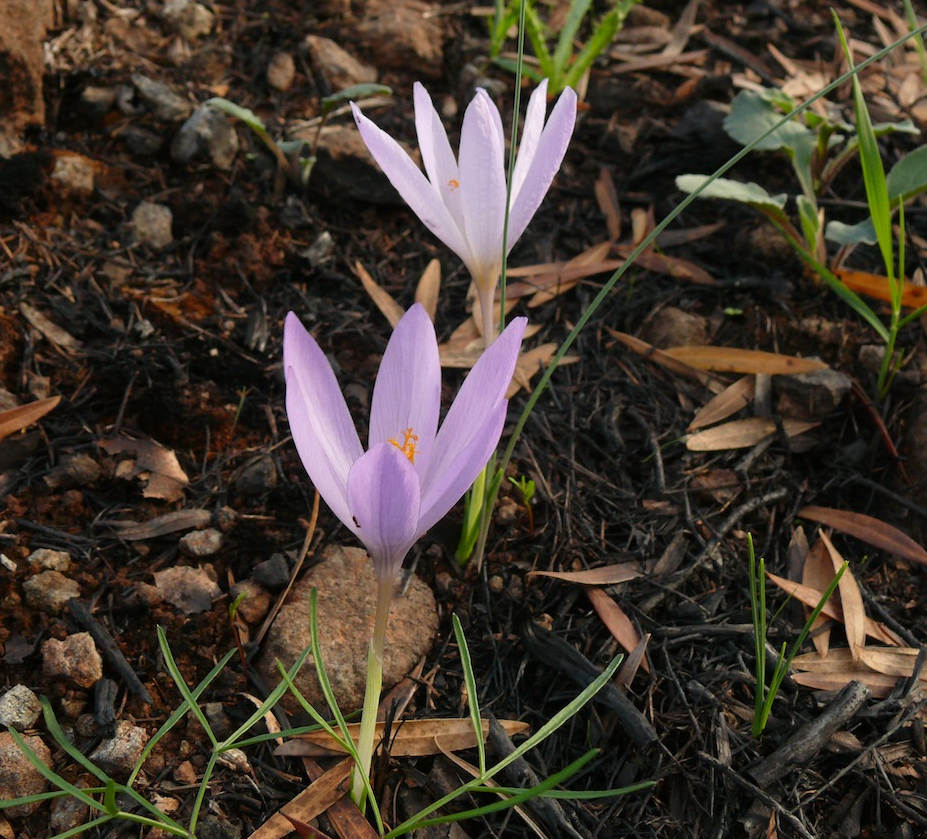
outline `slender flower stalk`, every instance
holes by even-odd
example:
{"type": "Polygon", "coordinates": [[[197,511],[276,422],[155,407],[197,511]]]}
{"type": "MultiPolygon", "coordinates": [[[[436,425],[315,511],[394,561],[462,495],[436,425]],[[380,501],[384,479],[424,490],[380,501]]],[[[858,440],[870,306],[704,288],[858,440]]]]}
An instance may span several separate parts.
{"type": "Polygon", "coordinates": [[[423,306],[413,305],[396,327],[386,349],[373,391],[367,451],[362,446],[340,387],[325,355],[294,314],[287,315],[284,334],[284,359],[287,413],[296,448],[314,486],[338,518],[364,545],[373,562],[378,582],[377,612],[368,661],[368,681],[358,745],[361,765],[354,776],[354,800],[363,802],[363,778],[369,775],[381,681],[383,649],[391,595],[398,571],[411,546],[456,503],[475,479],[498,444],[506,414],[505,393],[512,377],[527,319],[515,318],[469,374],[439,429],[441,382],[440,362],[434,328],[423,306]]]}
{"type": "Polygon", "coordinates": [[[428,229],[460,257],[471,274],[479,296],[485,345],[489,346],[496,334],[493,306],[495,290],[505,257],[520,237],[540,205],[560,167],[575,125],[577,95],[569,87],[564,90],[545,125],[547,80],[542,81],[529,100],[521,142],[513,173],[506,254],[502,252],[507,188],[505,174],[505,145],[502,122],[498,109],[484,89],[479,89],[464,114],[458,158],[454,156],[446,131],[427,91],[419,82],[414,85],[415,120],[424,174],[397,142],[363,115],[359,108],[352,104],[355,120],[368,149],[395,188],[428,229]]]}

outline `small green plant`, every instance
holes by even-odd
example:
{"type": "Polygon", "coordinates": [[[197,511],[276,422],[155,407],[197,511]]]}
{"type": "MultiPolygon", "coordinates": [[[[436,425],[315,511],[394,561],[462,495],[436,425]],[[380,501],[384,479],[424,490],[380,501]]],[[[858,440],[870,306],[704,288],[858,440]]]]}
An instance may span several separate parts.
{"type": "Polygon", "coordinates": [[[528,479],[524,476],[520,476],[517,480],[513,478],[508,479],[518,493],[529,520],[529,530],[533,532],[534,526],[534,521],[531,503],[536,490],[536,485],[534,480],[528,479]]]}
{"type": "MultiPolygon", "coordinates": [[[[572,0],[565,20],[557,33],[540,17],[535,0],[525,2],[525,30],[535,55],[537,66],[524,65],[523,73],[538,83],[546,77],[549,81],[548,95],[554,96],[567,87],[576,88],[592,64],[610,44],[622,26],[630,10],[640,0],[617,0],[614,6],[594,27],[588,40],[576,54],[574,44],[581,25],[592,8],[592,0],[572,0]],[[556,36],[556,43],[551,46],[556,36]]],[[[495,0],[495,12],[489,19],[490,57],[493,62],[507,71],[515,73],[517,61],[500,55],[508,32],[519,18],[520,0],[495,0]]]]}
{"type": "Polygon", "coordinates": [[[288,178],[300,187],[307,184],[316,160],[316,151],[323,126],[336,107],[351,100],[374,95],[389,95],[393,91],[388,87],[376,84],[362,84],[350,87],[322,99],[320,117],[314,140],[308,149],[305,140],[274,140],[261,119],[251,110],[224,98],[216,97],[209,99],[205,104],[243,122],[261,141],[274,157],[277,163],[277,192],[282,192],[283,182],[288,178]]]}
{"type": "MultiPolygon", "coordinates": [[[[765,558],[756,559],[752,534],[748,534],[750,599],[754,632],[756,681],[755,706],[752,730],[756,738],[761,737],[768,723],[773,704],[790,665],[808,636],[816,620],[836,589],[842,576],[848,565],[845,561],[820,599],[788,653],[786,641],[782,645],[768,686],[766,652],[768,628],[771,621],[768,620],[765,581],[765,558]]],[[[789,600],[788,598],[773,616],[772,621],[776,619],[789,600]]]]}

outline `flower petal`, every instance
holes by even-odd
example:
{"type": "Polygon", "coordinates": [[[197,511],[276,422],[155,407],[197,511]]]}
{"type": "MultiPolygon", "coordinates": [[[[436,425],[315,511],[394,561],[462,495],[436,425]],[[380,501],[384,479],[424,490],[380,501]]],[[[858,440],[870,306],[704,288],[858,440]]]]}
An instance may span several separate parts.
{"type": "Polygon", "coordinates": [[[430,97],[423,85],[417,81],[414,85],[414,100],[416,127],[420,151],[425,169],[432,187],[450,212],[460,230],[465,230],[458,187],[459,181],[458,163],[450,144],[447,134],[430,97]]]}
{"type": "Polygon", "coordinates": [[[418,536],[421,487],[417,473],[411,463],[397,448],[387,442],[373,447],[355,463],[348,476],[347,496],[356,527],[355,531],[370,555],[380,581],[388,581],[395,577],[406,555],[418,536]]]}
{"type": "Polygon", "coordinates": [[[529,100],[512,179],[511,199],[514,204],[522,186],[530,164],[535,156],[539,139],[543,129],[546,110],[546,96],[548,81],[545,77],[532,94],[529,100]]]}
{"type": "Polygon", "coordinates": [[[552,112],[538,141],[534,155],[525,171],[517,197],[513,197],[509,221],[508,248],[512,247],[521,235],[540,205],[560,167],[573,132],[576,115],[576,93],[567,87],[561,95],[552,112]]]}
{"type": "Polygon", "coordinates": [[[505,395],[513,374],[527,320],[522,317],[514,319],[482,355],[464,382],[439,431],[422,487],[421,534],[441,519],[463,494],[486,464],[501,435],[507,406],[505,395]]]}
{"type": "Polygon", "coordinates": [[[295,314],[291,312],[286,317],[284,333],[284,360],[287,415],[296,447],[305,468],[314,486],[338,518],[351,530],[355,530],[347,499],[347,482],[350,469],[364,452],[339,385],[326,357],[295,314]]]}
{"type": "Polygon", "coordinates": [[[471,261],[466,263],[477,285],[486,287],[495,283],[502,264],[502,238],[505,210],[506,188],[504,164],[504,141],[500,113],[484,89],[478,89],[465,114],[462,127],[459,155],[459,175],[461,204],[466,226],[466,235],[471,251],[471,261]]]}
{"type": "Polygon", "coordinates": [[[469,244],[449,211],[426,177],[397,142],[362,114],[359,108],[352,103],[355,120],[362,137],[370,152],[398,193],[431,232],[441,240],[465,262],[470,256],[469,244]]]}
{"type": "Polygon", "coordinates": [[[383,357],[373,391],[370,424],[369,448],[392,439],[402,440],[403,432],[411,428],[418,439],[414,464],[420,476],[425,473],[429,456],[433,448],[440,410],[441,380],[440,362],[434,327],[422,304],[414,304],[402,318],[393,332],[383,357]]]}

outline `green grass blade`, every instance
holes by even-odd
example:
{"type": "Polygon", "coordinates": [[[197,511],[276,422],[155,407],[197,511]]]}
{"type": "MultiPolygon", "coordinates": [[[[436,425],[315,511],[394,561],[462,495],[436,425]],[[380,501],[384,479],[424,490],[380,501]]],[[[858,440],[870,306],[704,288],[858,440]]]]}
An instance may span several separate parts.
{"type": "Polygon", "coordinates": [[[573,51],[573,41],[577,34],[580,26],[591,5],[591,0],[572,0],[566,18],[563,23],[555,49],[552,57],[554,77],[558,79],[563,78],[573,51]]]}
{"type": "Polygon", "coordinates": [[[174,659],[163,628],[159,626],[157,630],[159,643],[168,672],[189,708],[202,726],[214,748],[218,746],[218,741],[203,711],[199,706],[195,697],[183,677],[174,659]]]}
{"type": "Polygon", "coordinates": [[[457,614],[452,614],[453,629],[457,643],[467,691],[467,699],[469,711],[475,734],[478,757],[478,765],[481,775],[485,775],[486,770],[485,753],[485,747],[482,730],[482,720],[479,705],[476,680],[466,639],[457,614]]]}
{"type": "MultiPolygon", "coordinates": [[[[622,796],[651,789],[656,785],[656,781],[646,781],[620,788],[604,790],[547,790],[537,793],[535,797],[561,800],[595,800],[622,796]]],[[[491,794],[494,793],[501,793],[509,795],[517,795],[528,791],[532,788],[494,786],[478,786],[471,788],[470,792],[491,794]]]]}

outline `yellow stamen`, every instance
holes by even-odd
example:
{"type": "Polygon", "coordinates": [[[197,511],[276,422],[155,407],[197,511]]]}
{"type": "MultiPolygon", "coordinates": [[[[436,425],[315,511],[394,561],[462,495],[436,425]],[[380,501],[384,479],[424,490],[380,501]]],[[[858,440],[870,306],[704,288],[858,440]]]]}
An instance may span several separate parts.
{"type": "Polygon", "coordinates": [[[451,179],[447,182],[451,190],[452,191],[458,188],[459,186],[459,181],[456,179],[451,179]]]}
{"type": "Polygon", "coordinates": [[[414,464],[416,452],[416,445],[419,439],[418,436],[413,434],[413,430],[411,427],[403,431],[403,441],[401,445],[397,439],[391,438],[387,441],[396,447],[414,464]]]}

